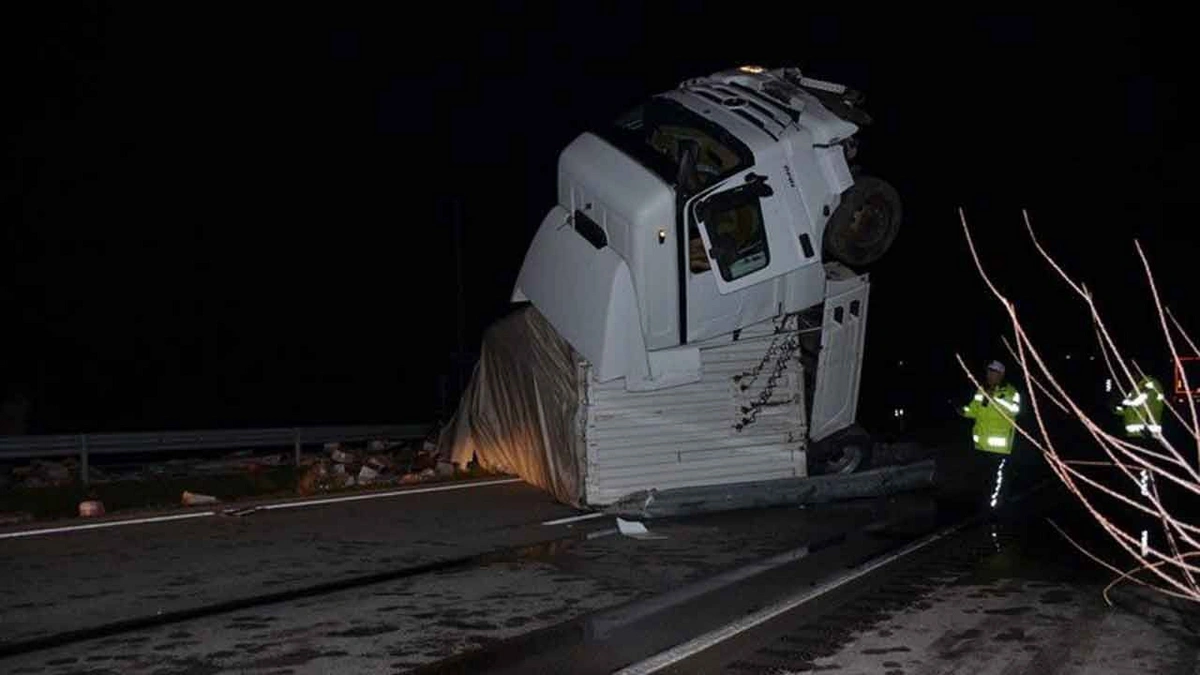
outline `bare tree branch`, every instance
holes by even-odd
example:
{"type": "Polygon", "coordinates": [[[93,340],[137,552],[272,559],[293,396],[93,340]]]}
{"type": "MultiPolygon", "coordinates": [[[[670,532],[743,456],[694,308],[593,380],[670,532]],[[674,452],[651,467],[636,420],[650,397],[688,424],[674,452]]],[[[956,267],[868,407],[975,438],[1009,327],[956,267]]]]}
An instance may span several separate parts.
{"type": "MultiPolygon", "coordinates": [[[[1054,474],[1106,533],[1137,565],[1124,571],[1087,550],[1052,523],[1069,542],[1092,559],[1118,575],[1105,594],[1118,583],[1132,581],[1173,597],[1200,602],[1199,567],[1191,561],[1200,555],[1200,527],[1168,509],[1160,496],[1159,483],[1179,488],[1184,496],[1200,497],[1200,421],[1195,402],[1189,395],[1190,424],[1163,396],[1164,408],[1186,428],[1196,445],[1195,462],[1187,460],[1161,432],[1150,434],[1157,451],[1111,434],[1089,416],[1055,376],[1018,315],[1015,303],[1002,293],[985,270],[962,208],[958,214],[976,269],[990,291],[1008,315],[1015,339],[1015,347],[1005,338],[1004,345],[1018,363],[1029,394],[1034,433],[1012,419],[1003,408],[1000,412],[1043,455],[1054,474]],[[1108,460],[1063,459],[1046,422],[1042,399],[1050,401],[1070,419],[1076,420],[1108,460]],[[1158,521],[1167,550],[1151,544],[1146,536],[1136,537],[1115,524],[1106,509],[1094,501],[1100,494],[1158,521]],[[1115,469],[1125,480],[1113,487],[1086,475],[1080,467],[1115,469]]],[[[1063,282],[1080,298],[1087,308],[1106,369],[1123,394],[1136,390],[1144,375],[1139,364],[1124,358],[1086,285],[1073,279],[1037,238],[1027,211],[1022,212],[1026,228],[1036,250],[1063,282]]],[[[1200,352],[1172,313],[1164,307],[1148,259],[1139,242],[1134,244],[1149,284],[1152,298],[1173,364],[1182,372],[1181,357],[1171,332],[1172,326],[1198,357],[1200,352]]],[[[960,356],[957,360],[971,382],[979,389],[985,391],[960,356]]],[[[1144,415],[1152,414],[1147,400],[1139,404],[1144,415]]],[[[1190,516],[1193,509],[1178,512],[1190,516]]]]}

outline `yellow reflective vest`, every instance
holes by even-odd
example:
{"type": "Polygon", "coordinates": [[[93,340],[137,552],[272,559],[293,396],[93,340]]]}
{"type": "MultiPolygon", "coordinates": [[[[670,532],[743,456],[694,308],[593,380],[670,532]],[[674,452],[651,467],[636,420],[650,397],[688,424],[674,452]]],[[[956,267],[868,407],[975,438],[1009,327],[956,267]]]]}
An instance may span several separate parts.
{"type": "Polygon", "coordinates": [[[973,439],[975,447],[981,451],[1007,455],[1011,453],[1015,434],[1014,420],[1020,411],[1021,399],[1019,392],[1011,384],[1003,383],[990,392],[990,400],[983,390],[977,391],[970,403],[962,409],[963,416],[974,420],[973,439]]]}
{"type": "Polygon", "coordinates": [[[1157,435],[1161,433],[1161,418],[1164,405],[1165,393],[1160,383],[1152,377],[1147,376],[1137,383],[1134,388],[1117,407],[1117,413],[1121,415],[1127,437],[1142,437],[1146,435],[1157,435]]]}

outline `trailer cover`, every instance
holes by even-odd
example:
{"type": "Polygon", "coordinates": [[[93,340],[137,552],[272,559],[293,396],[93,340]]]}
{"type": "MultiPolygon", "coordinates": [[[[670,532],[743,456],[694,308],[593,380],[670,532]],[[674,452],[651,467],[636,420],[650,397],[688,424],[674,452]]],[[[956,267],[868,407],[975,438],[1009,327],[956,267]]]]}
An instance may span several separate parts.
{"type": "Polygon", "coordinates": [[[479,359],[453,419],[443,430],[439,442],[440,456],[462,466],[474,458],[485,471],[514,474],[552,494],[558,501],[582,508],[584,500],[583,453],[577,427],[580,401],[577,363],[580,357],[532,305],[523,306],[493,324],[485,331],[479,359]]]}

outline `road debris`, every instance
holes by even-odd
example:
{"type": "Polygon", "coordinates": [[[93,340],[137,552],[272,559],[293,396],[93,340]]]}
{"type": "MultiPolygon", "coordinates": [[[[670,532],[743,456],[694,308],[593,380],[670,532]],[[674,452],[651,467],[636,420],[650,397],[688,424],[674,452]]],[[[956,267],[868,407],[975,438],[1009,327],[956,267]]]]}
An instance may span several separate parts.
{"type": "Polygon", "coordinates": [[[97,517],[105,515],[105,509],[103,503],[98,500],[85,500],[80,503],[78,508],[80,517],[97,517]]]}
{"type": "Polygon", "coordinates": [[[360,469],[357,476],[358,482],[361,485],[367,485],[372,483],[380,476],[380,472],[368,465],[363,465],[360,469]]]}
{"type": "Polygon", "coordinates": [[[297,485],[297,491],[299,495],[306,496],[330,490],[332,485],[330,466],[329,460],[322,458],[311,463],[300,478],[297,485]]]}
{"type": "Polygon", "coordinates": [[[75,460],[54,461],[34,460],[27,466],[15,467],[12,471],[13,478],[23,487],[32,488],[59,487],[72,484],[78,464],[75,460]]]}
{"type": "Polygon", "coordinates": [[[35,520],[32,514],[25,512],[13,512],[11,513],[0,513],[0,526],[14,525],[23,524],[35,520]]]}
{"type": "Polygon", "coordinates": [[[639,540],[650,540],[667,539],[666,535],[657,534],[653,533],[646,528],[644,524],[638,521],[626,520],[620,517],[616,518],[618,530],[622,535],[639,540]]]}
{"type": "Polygon", "coordinates": [[[876,497],[929,488],[935,483],[936,465],[931,459],[908,465],[879,468],[847,475],[816,476],[664,490],[644,490],[630,493],[605,509],[606,513],[625,518],[649,519],[686,516],[743,509],[825,503],[842,500],[876,497]]]}
{"type": "Polygon", "coordinates": [[[215,496],[193,493],[189,491],[184,491],[182,495],[182,504],[186,506],[204,505],[217,503],[220,501],[215,496]]]}

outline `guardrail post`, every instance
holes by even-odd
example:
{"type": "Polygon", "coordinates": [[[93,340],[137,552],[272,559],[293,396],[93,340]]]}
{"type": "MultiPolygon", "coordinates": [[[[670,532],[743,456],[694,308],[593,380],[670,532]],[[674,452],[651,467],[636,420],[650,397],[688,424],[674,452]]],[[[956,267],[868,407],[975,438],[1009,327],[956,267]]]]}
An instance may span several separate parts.
{"type": "Polygon", "coordinates": [[[83,486],[89,486],[88,446],[86,434],[81,434],[79,438],[80,442],[80,479],[83,486]]]}
{"type": "Polygon", "coordinates": [[[301,461],[302,446],[301,439],[301,430],[297,427],[294,431],[294,458],[295,466],[299,468],[301,461]]]}

